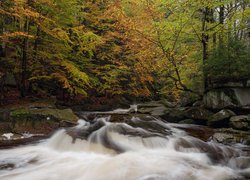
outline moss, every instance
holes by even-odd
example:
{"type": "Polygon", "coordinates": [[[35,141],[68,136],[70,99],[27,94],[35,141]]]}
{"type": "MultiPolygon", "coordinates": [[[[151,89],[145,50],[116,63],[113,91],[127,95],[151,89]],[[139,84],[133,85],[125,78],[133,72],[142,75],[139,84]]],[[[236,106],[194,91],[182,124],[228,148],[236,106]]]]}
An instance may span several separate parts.
{"type": "Polygon", "coordinates": [[[10,114],[11,117],[14,118],[28,118],[32,116],[32,114],[28,111],[24,109],[17,109],[19,110],[12,111],[10,114]]]}

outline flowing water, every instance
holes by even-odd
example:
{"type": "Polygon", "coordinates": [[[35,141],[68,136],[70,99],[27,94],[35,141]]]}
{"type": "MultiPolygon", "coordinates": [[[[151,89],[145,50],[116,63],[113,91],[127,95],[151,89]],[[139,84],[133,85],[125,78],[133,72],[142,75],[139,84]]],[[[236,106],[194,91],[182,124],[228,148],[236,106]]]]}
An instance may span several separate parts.
{"type": "MultiPolygon", "coordinates": [[[[50,138],[36,144],[4,150],[0,150],[0,179],[5,180],[9,179],[24,180],[34,179],[38,180],[51,179],[55,180],[67,179],[72,180],[76,179],[93,180],[200,180],[246,179],[250,178],[249,156],[239,148],[235,147],[231,147],[216,143],[209,139],[204,141],[189,135],[184,129],[190,128],[190,125],[183,125],[171,124],[149,116],[131,116],[125,118],[123,122],[117,122],[111,121],[110,115],[99,115],[91,120],[79,120],[77,127],[59,130],[50,138]]],[[[127,113],[124,111],[114,111],[114,113],[122,112],[127,113]]],[[[192,126],[193,129],[201,127],[192,126]]]]}

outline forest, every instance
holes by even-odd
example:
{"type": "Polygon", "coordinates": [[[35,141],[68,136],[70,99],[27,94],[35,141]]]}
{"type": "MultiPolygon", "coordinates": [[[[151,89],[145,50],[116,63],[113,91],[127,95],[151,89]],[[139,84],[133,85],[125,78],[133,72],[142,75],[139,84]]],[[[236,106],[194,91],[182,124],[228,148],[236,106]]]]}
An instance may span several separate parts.
{"type": "Polygon", "coordinates": [[[0,180],[7,180],[174,180],[250,180],[250,0],[0,0],[0,180]]]}
{"type": "Polygon", "coordinates": [[[170,98],[176,100],[185,92],[189,92],[202,95],[213,82],[224,82],[232,79],[239,80],[246,79],[250,76],[249,31],[250,18],[249,2],[245,0],[182,0],[178,1],[172,0],[88,0],[84,1],[78,0],[0,0],[0,90],[2,104],[9,98],[23,98],[29,96],[46,97],[55,96],[62,99],[83,99],[87,97],[104,97],[111,98],[115,96],[124,97],[136,97],[148,99],[170,98]]]}

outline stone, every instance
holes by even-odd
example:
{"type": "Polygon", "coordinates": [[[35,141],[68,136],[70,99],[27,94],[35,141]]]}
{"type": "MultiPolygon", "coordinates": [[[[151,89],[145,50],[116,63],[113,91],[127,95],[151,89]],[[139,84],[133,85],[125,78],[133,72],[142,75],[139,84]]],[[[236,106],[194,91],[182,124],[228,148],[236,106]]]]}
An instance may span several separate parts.
{"type": "Polygon", "coordinates": [[[239,88],[241,87],[237,87],[233,88],[226,88],[214,89],[209,91],[204,95],[203,99],[204,103],[207,108],[217,109],[232,108],[242,108],[246,107],[250,105],[250,89],[249,87],[245,87],[239,88]]]}
{"type": "Polygon", "coordinates": [[[164,112],[168,109],[164,106],[161,106],[154,108],[153,111],[152,110],[150,114],[153,116],[162,116],[166,113],[164,112]]]}
{"type": "Polygon", "coordinates": [[[250,128],[249,123],[250,125],[250,118],[248,116],[244,115],[239,115],[241,116],[234,116],[230,118],[230,126],[235,129],[244,130],[248,130],[246,129],[250,128]]]}
{"type": "Polygon", "coordinates": [[[218,109],[222,109],[224,108],[237,106],[238,102],[238,101],[235,95],[233,90],[229,89],[228,90],[220,89],[214,89],[216,90],[211,90],[206,93],[203,98],[204,103],[207,108],[218,109]]]}
{"type": "Polygon", "coordinates": [[[140,104],[137,105],[137,112],[143,114],[149,114],[153,116],[162,116],[166,113],[165,112],[168,108],[161,103],[160,101],[151,101],[151,102],[140,104]]]}
{"type": "Polygon", "coordinates": [[[178,103],[178,106],[181,107],[185,107],[192,106],[195,102],[200,100],[202,98],[197,94],[192,93],[188,92],[186,92],[182,94],[178,103]]]}
{"type": "Polygon", "coordinates": [[[192,106],[195,107],[203,107],[204,106],[204,102],[200,100],[195,102],[194,102],[192,106]]]}
{"type": "Polygon", "coordinates": [[[186,119],[186,111],[185,113],[186,108],[169,108],[165,110],[164,115],[160,116],[160,117],[164,119],[168,122],[172,122],[175,123],[180,121],[186,119]]]}
{"type": "Polygon", "coordinates": [[[232,144],[239,143],[247,145],[250,145],[246,143],[248,143],[250,139],[250,132],[247,131],[237,130],[230,128],[222,128],[218,129],[215,129],[216,132],[215,133],[211,138],[213,140],[217,142],[225,144],[229,144],[234,143],[232,144]]]}
{"type": "Polygon", "coordinates": [[[210,111],[204,108],[200,107],[193,107],[191,108],[186,111],[186,116],[185,114],[186,118],[188,118],[198,120],[208,120],[209,118],[213,113],[210,111]]]}
{"type": "Polygon", "coordinates": [[[161,100],[162,104],[167,107],[169,108],[173,108],[176,107],[176,103],[168,101],[169,100],[161,100]]]}
{"type": "Polygon", "coordinates": [[[213,140],[219,143],[232,143],[234,140],[234,136],[231,134],[224,133],[218,132],[216,133],[212,136],[212,138],[213,140]]]}
{"type": "Polygon", "coordinates": [[[76,122],[79,118],[74,114],[72,110],[68,108],[69,109],[64,109],[60,110],[60,109],[43,108],[41,109],[32,109],[28,112],[33,116],[36,115],[39,115],[45,118],[46,120],[49,116],[51,118],[49,119],[54,119],[60,121],[65,121],[63,120],[69,121],[76,122]]]}
{"type": "Polygon", "coordinates": [[[220,111],[211,116],[208,120],[208,121],[207,125],[209,126],[218,128],[219,127],[227,127],[229,122],[229,118],[236,115],[233,111],[226,109],[224,109],[220,111]]]}
{"type": "Polygon", "coordinates": [[[34,108],[30,109],[18,109],[11,112],[10,114],[11,120],[12,118],[11,125],[12,131],[16,133],[27,133],[25,132],[33,133],[37,133],[48,134],[61,127],[61,126],[65,126],[66,124],[61,122],[63,122],[76,123],[79,118],[75,115],[71,109],[65,109],[59,110],[61,109],[41,108],[34,108]]]}
{"type": "Polygon", "coordinates": [[[145,108],[152,108],[156,107],[163,106],[163,103],[160,101],[150,101],[150,102],[139,104],[137,106],[138,109],[145,108]]]}

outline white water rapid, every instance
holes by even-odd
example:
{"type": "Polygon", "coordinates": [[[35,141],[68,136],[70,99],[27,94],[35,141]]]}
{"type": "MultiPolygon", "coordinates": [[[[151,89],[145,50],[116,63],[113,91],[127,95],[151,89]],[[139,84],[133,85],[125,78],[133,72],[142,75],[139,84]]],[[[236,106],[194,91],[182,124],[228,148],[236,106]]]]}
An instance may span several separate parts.
{"type": "Polygon", "coordinates": [[[3,180],[65,180],[152,180],[217,180],[240,179],[247,179],[250,173],[249,158],[239,149],[230,147],[210,141],[206,142],[190,136],[183,130],[176,125],[166,123],[152,117],[148,117],[144,119],[137,117],[133,117],[123,123],[118,123],[110,122],[108,116],[103,116],[88,122],[80,120],[78,125],[72,128],[64,129],[57,131],[52,137],[37,144],[24,146],[11,149],[0,150],[0,179],[3,180]]]}

